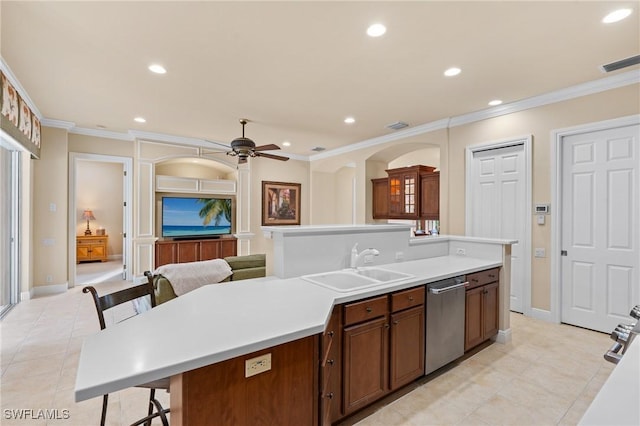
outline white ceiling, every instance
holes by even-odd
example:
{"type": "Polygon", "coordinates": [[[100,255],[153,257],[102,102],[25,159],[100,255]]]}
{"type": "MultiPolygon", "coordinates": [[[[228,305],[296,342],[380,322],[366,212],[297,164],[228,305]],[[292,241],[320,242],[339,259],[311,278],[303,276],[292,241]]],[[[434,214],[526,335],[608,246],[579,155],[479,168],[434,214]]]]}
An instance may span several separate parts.
{"type": "Polygon", "coordinates": [[[401,119],[414,126],[489,108],[487,102],[498,97],[508,103],[606,77],[598,66],[640,53],[640,14],[638,1],[537,2],[397,2],[185,2],[17,2],[3,0],[0,4],[2,56],[45,119],[68,120],[81,128],[96,129],[99,124],[111,132],[144,131],[227,142],[240,135],[239,117],[250,119],[245,133],[259,145],[289,141],[293,145],[282,152],[309,156],[314,145],[332,149],[392,133],[383,126],[401,119]],[[615,24],[602,24],[602,17],[619,6],[635,9],[630,18],[615,24]],[[383,38],[369,38],[365,33],[368,24],[382,21],[388,28],[383,38]],[[163,76],[150,73],[146,66],[155,62],[163,64],[169,72],[163,76]],[[460,76],[444,78],[443,71],[452,65],[462,68],[460,76]],[[345,116],[354,116],[357,123],[344,125],[345,116]],[[147,118],[145,125],[133,122],[136,115],[147,118]]]}

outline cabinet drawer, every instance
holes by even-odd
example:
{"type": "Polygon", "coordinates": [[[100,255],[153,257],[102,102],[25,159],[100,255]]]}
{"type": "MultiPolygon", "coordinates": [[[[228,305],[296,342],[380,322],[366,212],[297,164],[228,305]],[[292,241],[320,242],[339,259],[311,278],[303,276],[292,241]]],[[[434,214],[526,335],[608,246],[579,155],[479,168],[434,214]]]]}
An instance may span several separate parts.
{"type": "Polygon", "coordinates": [[[469,283],[468,289],[470,289],[493,282],[498,281],[499,277],[499,268],[495,268],[488,270],[482,271],[467,275],[467,280],[469,283]]]}
{"type": "Polygon", "coordinates": [[[423,305],[425,298],[425,290],[424,286],[415,288],[395,293],[391,295],[391,312],[395,312],[416,306],[423,305]]]}
{"type": "Polygon", "coordinates": [[[375,318],[386,314],[388,310],[388,299],[386,295],[370,299],[345,305],[344,310],[344,321],[345,325],[348,325],[375,318]]]}

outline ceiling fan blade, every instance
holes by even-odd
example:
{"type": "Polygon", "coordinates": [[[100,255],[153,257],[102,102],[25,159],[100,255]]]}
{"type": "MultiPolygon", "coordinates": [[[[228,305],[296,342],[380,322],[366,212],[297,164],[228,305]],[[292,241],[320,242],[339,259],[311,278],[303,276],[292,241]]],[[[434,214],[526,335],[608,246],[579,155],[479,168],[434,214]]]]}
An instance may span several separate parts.
{"type": "Polygon", "coordinates": [[[271,154],[256,152],[255,155],[267,158],[283,161],[287,161],[290,159],[287,157],[285,157],[271,154]]]}
{"type": "Polygon", "coordinates": [[[280,148],[280,147],[274,144],[270,144],[268,145],[264,145],[258,146],[254,148],[254,151],[260,151],[279,150],[280,148]]]}

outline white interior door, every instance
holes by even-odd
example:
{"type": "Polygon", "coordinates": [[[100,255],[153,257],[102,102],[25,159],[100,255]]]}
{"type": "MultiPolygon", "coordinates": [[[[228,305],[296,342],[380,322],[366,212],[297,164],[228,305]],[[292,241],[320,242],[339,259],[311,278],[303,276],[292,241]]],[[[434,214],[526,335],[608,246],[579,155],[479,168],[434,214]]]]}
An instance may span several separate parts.
{"type": "Polygon", "coordinates": [[[528,221],[530,221],[529,210],[530,204],[527,200],[527,181],[525,147],[524,142],[515,142],[513,144],[486,149],[473,149],[467,187],[469,204],[467,208],[467,235],[479,237],[509,239],[518,240],[512,247],[510,310],[522,313],[525,307],[524,295],[526,284],[530,279],[527,270],[528,264],[529,230],[528,221]]]}
{"type": "Polygon", "coordinates": [[[640,277],[638,271],[640,259],[639,193],[640,133],[638,124],[622,127],[567,136],[562,138],[562,253],[561,260],[562,322],[609,333],[619,322],[628,322],[630,309],[640,302],[640,277]]]}

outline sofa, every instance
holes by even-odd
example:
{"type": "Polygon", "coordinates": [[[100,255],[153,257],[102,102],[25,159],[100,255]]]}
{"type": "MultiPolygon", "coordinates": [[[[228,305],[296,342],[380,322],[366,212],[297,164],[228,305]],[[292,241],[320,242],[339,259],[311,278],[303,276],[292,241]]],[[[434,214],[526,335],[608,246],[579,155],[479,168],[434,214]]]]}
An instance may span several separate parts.
{"type": "MultiPolygon", "coordinates": [[[[221,282],[235,281],[266,276],[266,254],[251,254],[253,255],[232,256],[223,258],[231,266],[232,274],[221,282]]],[[[161,304],[177,297],[169,280],[162,275],[154,275],[149,271],[145,271],[144,274],[153,286],[157,305],[161,304]]]]}

